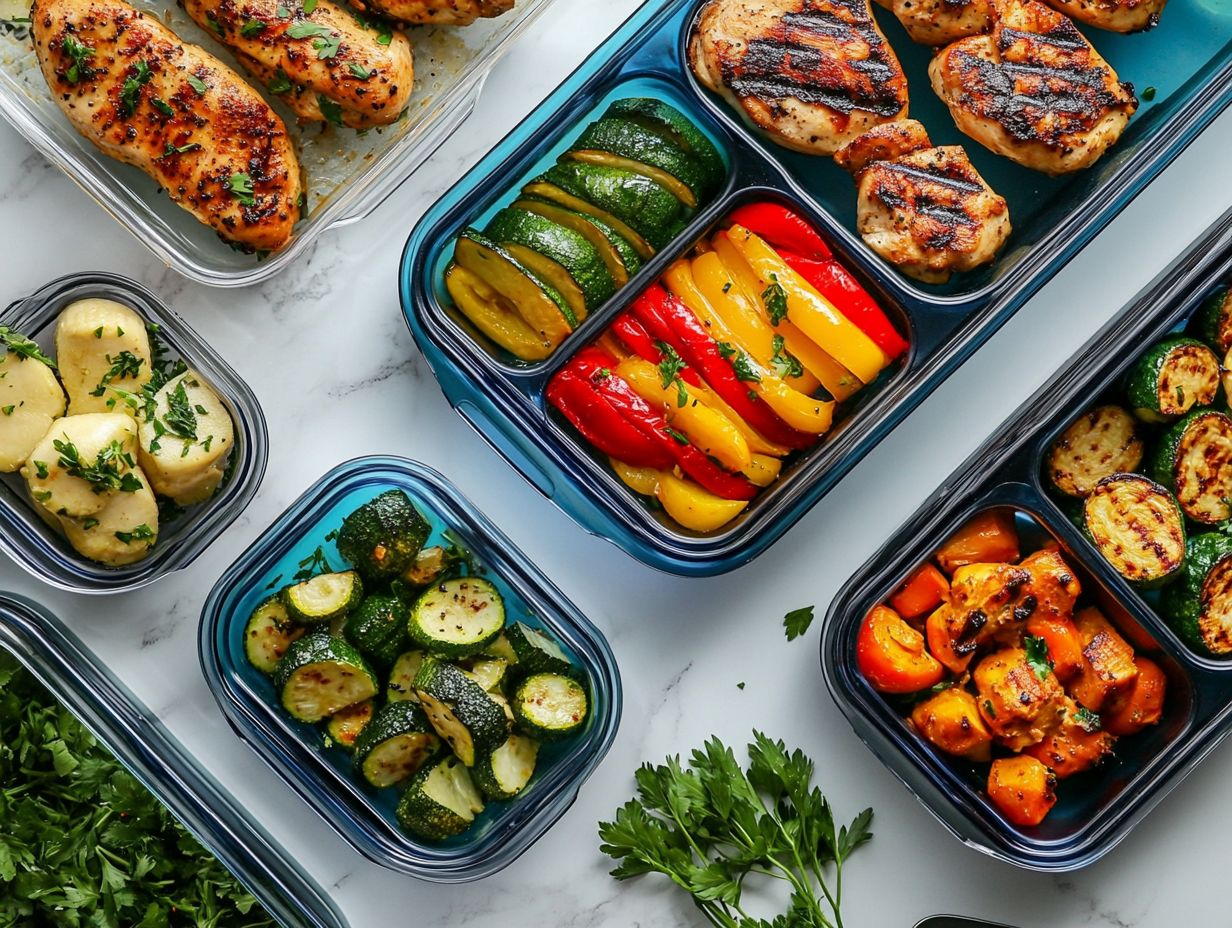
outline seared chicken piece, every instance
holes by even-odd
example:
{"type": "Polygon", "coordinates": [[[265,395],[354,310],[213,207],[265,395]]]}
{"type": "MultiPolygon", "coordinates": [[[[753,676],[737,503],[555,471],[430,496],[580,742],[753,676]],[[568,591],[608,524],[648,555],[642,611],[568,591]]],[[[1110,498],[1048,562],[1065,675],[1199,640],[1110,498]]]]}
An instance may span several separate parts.
{"type": "Polygon", "coordinates": [[[1138,104],[1131,85],[1120,82],[1114,70],[1079,32],[1070,19],[1035,0],[994,0],[998,18],[992,34],[963,39],[938,52],[928,69],[934,90],[947,105],[959,129],[988,148],[1024,166],[1053,175],[1071,172],[1090,166],[1118,139],[1138,104]]]}
{"type": "Polygon", "coordinates": [[[1068,685],[1068,691],[1075,700],[1093,712],[1099,712],[1133,687],[1139,674],[1133,648],[1096,608],[1085,608],[1074,616],[1074,623],[1079,633],[1082,644],[1083,662],[1079,673],[1068,685]]]}
{"type": "Polygon", "coordinates": [[[1157,25],[1167,0],[1047,0],[1049,5],[1075,19],[1095,27],[1116,32],[1127,33],[1149,30],[1157,25]]]}
{"type": "Polygon", "coordinates": [[[242,78],[203,49],[186,43],[155,19],[119,0],[36,0],[31,11],[34,45],[44,76],[56,100],[74,127],[106,154],[147,172],[173,201],[216,230],[227,241],[256,250],[276,250],[286,245],[300,216],[302,188],[299,164],[282,120],[242,78]]]}
{"type": "Polygon", "coordinates": [[[991,29],[993,21],[992,0],[876,0],[880,5],[894,14],[906,30],[913,41],[921,44],[937,46],[946,44],[968,36],[977,35],[991,29]]]}
{"type": "Polygon", "coordinates": [[[1060,780],[1097,766],[1112,750],[1116,739],[1113,735],[1101,730],[1098,717],[1084,710],[1069,698],[1064,698],[1062,702],[1063,709],[1056,727],[1046,734],[1042,741],[1025,749],[1023,753],[1036,758],[1052,770],[1060,780]]]}
{"type": "Polygon", "coordinates": [[[701,83],[728,99],[780,145],[809,154],[830,155],[875,125],[907,116],[907,84],[900,63],[873,18],[868,0],[711,0],[702,9],[690,41],[689,54],[692,69],[701,83]]]}
{"type": "Polygon", "coordinates": [[[361,10],[370,9],[409,24],[429,24],[463,26],[468,25],[480,18],[495,18],[513,9],[515,0],[352,0],[353,5],[361,10]]]}
{"type": "Polygon", "coordinates": [[[1000,744],[1016,752],[1040,742],[1062,721],[1065,710],[1065,695],[1054,674],[1049,673],[1042,679],[1028,661],[1026,653],[1022,648],[1009,648],[990,655],[980,662],[973,674],[978,706],[981,716],[1000,744]]]}
{"type": "Polygon", "coordinates": [[[395,30],[387,45],[381,45],[379,31],[358,21],[350,12],[328,0],[318,0],[311,13],[305,14],[301,6],[276,0],[182,0],[183,8],[197,23],[235,51],[239,64],[260,79],[271,93],[280,94],[301,120],[326,121],[359,129],[396,122],[405,107],[413,90],[413,56],[408,38],[395,30]]]}
{"type": "Polygon", "coordinates": [[[954,271],[966,271],[992,260],[1011,232],[1007,202],[993,191],[972,165],[961,146],[933,147],[922,124],[914,120],[903,120],[874,128],[836,153],[835,161],[854,175],[858,186],[859,204],[856,225],[866,244],[911,277],[930,283],[945,283],[954,271]]]}

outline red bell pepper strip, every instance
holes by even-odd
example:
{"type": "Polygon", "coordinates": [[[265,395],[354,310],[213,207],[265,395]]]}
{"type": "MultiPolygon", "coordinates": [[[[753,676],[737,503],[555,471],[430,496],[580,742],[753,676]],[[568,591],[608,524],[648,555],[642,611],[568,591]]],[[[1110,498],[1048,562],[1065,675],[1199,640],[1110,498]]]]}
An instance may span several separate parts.
{"type": "Polygon", "coordinates": [[[754,202],[738,207],[726,220],[731,224],[738,224],[750,230],[777,249],[784,248],[801,255],[821,260],[832,257],[832,252],[820,234],[802,217],[786,207],[774,202],[754,202]]]}
{"type": "Polygon", "coordinates": [[[665,419],[656,411],[620,377],[612,372],[605,362],[603,353],[584,349],[568,363],[566,369],[586,378],[596,391],[632,425],[671,456],[683,472],[708,491],[724,499],[735,500],[750,500],[758,493],[758,488],[743,476],[730,473],[716,464],[703,452],[670,428],[665,419]]]}
{"type": "Polygon", "coordinates": [[[791,428],[771,408],[749,391],[748,385],[738,379],[731,362],[720,353],[718,346],[696,315],[681,301],[656,284],[646,290],[630,307],[652,336],[671,345],[686,363],[695,368],[713,391],[757,432],[770,442],[799,450],[811,447],[816,441],[816,436],[791,428]]]}
{"type": "MultiPolygon", "coordinates": [[[[623,344],[643,359],[655,365],[660,364],[663,356],[658,344],[639,321],[626,311],[616,318],[609,329],[623,344]]],[[[701,386],[701,381],[695,371],[686,366],[679,370],[679,376],[690,385],[701,386]]]]}
{"type": "Polygon", "coordinates": [[[907,351],[908,344],[875,300],[841,264],[833,259],[818,260],[783,250],[778,250],[780,257],[838,309],[845,317],[862,331],[892,360],[907,351]]]}
{"type": "Polygon", "coordinates": [[[675,459],[659,444],[649,439],[626,420],[587,379],[574,370],[565,367],[553,377],[547,388],[547,398],[575,426],[585,439],[601,452],[633,466],[660,469],[671,467],[675,459]]]}

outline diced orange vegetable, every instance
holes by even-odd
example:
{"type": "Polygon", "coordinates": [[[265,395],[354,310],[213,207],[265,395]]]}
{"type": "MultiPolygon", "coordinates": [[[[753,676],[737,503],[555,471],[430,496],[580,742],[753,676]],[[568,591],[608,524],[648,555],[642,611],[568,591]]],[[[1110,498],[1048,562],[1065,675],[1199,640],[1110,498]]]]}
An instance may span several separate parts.
{"type": "Polygon", "coordinates": [[[987,510],[975,516],[943,544],[935,556],[943,571],[951,575],[960,567],[971,564],[988,563],[1017,562],[1019,558],[1019,542],[1012,515],[1002,510],[987,510]]]}
{"type": "Polygon", "coordinates": [[[1007,648],[983,658],[972,673],[981,715],[1000,744],[1014,751],[1039,743],[1056,724],[1064,705],[1065,695],[1054,674],[1048,672],[1042,679],[1023,648],[1007,648]]]}
{"type": "Polygon", "coordinates": [[[1057,778],[1046,766],[1034,758],[1026,756],[996,759],[991,765],[988,782],[988,793],[991,800],[1012,824],[1023,827],[1031,827],[1041,823],[1056,803],[1055,787],[1057,778]]]}
{"type": "Polygon", "coordinates": [[[1044,640],[1057,677],[1064,683],[1080,671],[1083,663],[1082,644],[1077,628],[1069,618],[1063,615],[1053,615],[1036,612],[1026,623],[1026,633],[1044,640]]]}
{"type": "Polygon", "coordinates": [[[857,637],[856,654],[859,669],[874,688],[886,693],[912,693],[939,683],[944,678],[944,667],[926,651],[924,637],[909,625],[896,613],[886,606],[878,605],[871,610],[862,624],[857,637]]]}
{"type": "Polygon", "coordinates": [[[951,686],[917,705],[911,713],[911,721],[923,737],[944,752],[976,761],[987,762],[991,755],[992,736],[980,715],[974,695],[958,686],[951,686]]]}
{"type": "Polygon", "coordinates": [[[1138,673],[1133,687],[1117,699],[1103,716],[1103,729],[1116,736],[1126,736],[1135,734],[1148,726],[1158,724],[1162,717],[1167,687],[1166,675],[1160,666],[1149,658],[1139,656],[1136,660],[1138,673]]]}
{"type": "Polygon", "coordinates": [[[1084,723],[1080,708],[1071,700],[1066,699],[1063,716],[1052,730],[1039,743],[1025,748],[1022,753],[1035,758],[1052,770],[1059,780],[1085,771],[1099,764],[1111,751],[1115,739],[1113,735],[1099,727],[1099,718],[1090,713],[1088,722],[1084,723]]]}
{"type": "Polygon", "coordinates": [[[926,563],[910,575],[907,579],[889,599],[889,605],[905,619],[911,620],[934,610],[947,599],[949,592],[949,581],[932,563],[926,563]]]}
{"type": "Polygon", "coordinates": [[[1083,661],[1078,674],[1067,684],[1067,690],[1074,699],[1093,712],[1101,712],[1107,703],[1133,687],[1138,672],[1133,649],[1102,614],[1092,606],[1075,613],[1074,623],[1079,633],[1083,649],[1083,661]]]}
{"type": "Polygon", "coordinates": [[[955,650],[951,630],[950,614],[951,608],[947,602],[931,613],[925,624],[925,633],[929,651],[947,670],[956,675],[960,675],[966,671],[974,654],[974,648],[961,656],[955,650]]]}

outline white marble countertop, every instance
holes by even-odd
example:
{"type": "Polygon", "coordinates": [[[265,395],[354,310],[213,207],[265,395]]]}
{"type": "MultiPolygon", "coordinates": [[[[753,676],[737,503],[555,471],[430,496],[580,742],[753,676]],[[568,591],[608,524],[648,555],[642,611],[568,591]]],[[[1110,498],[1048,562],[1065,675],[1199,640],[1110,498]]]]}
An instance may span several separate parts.
{"type": "Polygon", "coordinates": [[[655,878],[618,887],[597,847],[596,824],[632,794],[632,772],[640,762],[689,751],[712,733],[741,746],[754,725],[807,750],[818,762],[821,784],[843,816],[874,805],[876,839],[846,871],[846,924],[871,928],[908,928],[927,914],[973,914],[1027,928],[1086,925],[1145,928],[1217,923],[1224,915],[1217,887],[1226,875],[1232,749],[1221,747],[1111,855],[1087,870],[1057,878],[1024,872],[969,851],[948,835],[854,736],[826,693],[817,662],[817,629],[789,645],[779,625],[785,611],[812,602],[821,614],[843,582],[993,428],[1226,207],[1232,183],[1232,112],[1223,116],[1089,247],[765,556],[730,576],[698,581],[660,575],[579,529],[518,477],[451,411],[405,329],[396,295],[395,271],[406,236],[420,213],[636,7],[636,0],[562,3],[499,64],[470,123],[365,223],[324,236],[306,260],[256,290],[218,292],[188,284],[164,267],[6,125],[0,127],[0,241],[4,274],[0,305],[70,271],[104,269],[130,275],[157,291],[250,382],[267,412],[272,444],[267,479],[247,512],[190,568],[134,595],[100,599],[58,593],[0,562],[0,587],[31,595],[61,615],[334,896],[354,928],[407,924],[486,928],[517,926],[700,926],[702,921],[682,895],[655,878]],[[353,852],[232,734],[204,684],[196,658],[199,609],[213,581],[282,509],[325,470],[348,456],[384,452],[416,457],[450,476],[606,632],[619,661],[625,686],[624,725],[607,759],[563,819],[511,868],[479,884],[437,887],[381,870],[353,852]]]}

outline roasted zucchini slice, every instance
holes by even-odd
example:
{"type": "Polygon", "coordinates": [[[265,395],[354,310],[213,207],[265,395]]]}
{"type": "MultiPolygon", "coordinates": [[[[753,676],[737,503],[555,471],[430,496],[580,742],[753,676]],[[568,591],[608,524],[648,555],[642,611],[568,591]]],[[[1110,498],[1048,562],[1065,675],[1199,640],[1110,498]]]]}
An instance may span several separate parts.
{"type": "Polygon", "coordinates": [[[266,674],[273,674],[278,663],[285,654],[290,645],[305,633],[305,628],[292,622],[284,605],[278,597],[274,596],[257,606],[249,618],[244,631],[244,646],[247,659],[257,669],[266,674]]]}
{"type": "Polygon", "coordinates": [[[605,117],[620,118],[636,123],[664,135],[667,139],[693,157],[706,173],[708,184],[716,190],[721,186],[727,172],[719,151],[703,131],[678,109],[660,100],[652,98],[626,98],[613,103],[605,113],[605,117]]]}
{"type": "Polygon", "coordinates": [[[509,800],[522,791],[533,776],[539,747],[538,742],[529,737],[513,734],[498,748],[478,761],[473,770],[473,780],[488,800],[509,800]]]}
{"type": "Polygon", "coordinates": [[[440,750],[440,741],[425,713],[417,704],[405,701],[392,703],[382,708],[365,729],[355,744],[354,760],[357,769],[369,784],[378,788],[393,786],[413,775],[440,750]]]}
{"type": "Polygon", "coordinates": [[[594,247],[606,266],[617,288],[624,286],[632,275],[641,267],[642,260],[631,243],[613,228],[594,216],[585,214],[545,200],[533,199],[518,199],[512,207],[542,216],[581,235],[594,247]]]}
{"type": "Polygon", "coordinates": [[[517,659],[518,670],[522,673],[551,673],[577,677],[579,673],[578,668],[572,663],[556,641],[541,631],[521,622],[515,622],[506,629],[504,634],[517,659]]]}
{"type": "Polygon", "coordinates": [[[343,639],[321,632],[303,637],[292,644],[278,666],[273,680],[283,706],[296,720],[316,722],[341,710],[372,698],[378,691],[377,678],[358,651],[343,639]]]}
{"type": "Polygon", "coordinates": [[[597,163],[610,163],[643,173],[672,190],[687,207],[694,208],[710,199],[717,190],[713,173],[680,144],[668,138],[665,132],[633,119],[619,116],[606,116],[588,126],[566,157],[597,163]],[[602,154],[618,160],[612,161],[601,159],[602,154]]]}
{"type": "Polygon", "coordinates": [[[498,692],[505,680],[509,666],[508,661],[498,658],[477,657],[464,662],[463,669],[466,673],[487,691],[491,693],[498,692]]]}
{"type": "Polygon", "coordinates": [[[500,746],[510,734],[510,723],[501,705],[477,683],[455,666],[430,656],[425,658],[416,677],[415,686],[418,697],[434,729],[466,766],[473,766],[477,758],[500,746]]]}
{"type": "Polygon", "coordinates": [[[410,567],[391,582],[391,591],[409,605],[421,594],[424,588],[438,580],[443,579],[457,568],[465,559],[465,553],[456,546],[443,547],[439,544],[421,549],[410,567]]]}
{"type": "Polygon", "coordinates": [[[1199,652],[1219,656],[1232,655],[1232,537],[1219,533],[1208,533],[1192,537],[1187,547],[1186,561],[1179,582],[1166,590],[1163,596],[1163,611],[1171,626],[1184,641],[1199,652]]]}
{"type": "Polygon", "coordinates": [[[1220,386],[1220,357],[1200,341],[1186,336],[1177,336],[1156,344],[1145,352],[1130,370],[1126,385],[1127,396],[1137,415],[1145,421],[1157,423],[1169,421],[1186,413],[1196,406],[1206,406],[1213,402],[1220,386]]]}
{"type": "Polygon", "coordinates": [[[405,652],[396,659],[390,671],[386,688],[386,700],[390,703],[402,701],[419,702],[414,687],[414,681],[425,656],[426,652],[417,649],[405,652]]]}
{"type": "Polygon", "coordinates": [[[1232,288],[1221,285],[1203,303],[1191,321],[1189,329],[1194,336],[1208,345],[1221,357],[1232,351],[1232,288]]]}
{"type": "Polygon", "coordinates": [[[478,276],[513,308],[536,334],[554,345],[559,345],[577,325],[578,321],[572,309],[557,290],[518,261],[504,248],[473,229],[466,229],[455,243],[454,259],[456,264],[478,276]]]}
{"type": "Polygon", "coordinates": [[[518,657],[510,642],[506,633],[503,632],[481,650],[481,654],[488,657],[504,660],[509,665],[517,665],[518,657]]]}
{"type": "Polygon", "coordinates": [[[1185,515],[1197,522],[1211,524],[1223,522],[1232,516],[1232,416],[1213,410],[1197,409],[1169,428],[1160,439],[1152,466],[1152,476],[1163,485],[1173,491],[1185,515]]]}
{"type": "Polygon", "coordinates": [[[1144,447],[1135,418],[1119,406],[1107,405],[1088,410],[1061,433],[1051,446],[1047,460],[1048,478],[1059,491],[1069,496],[1085,498],[1098,482],[1116,473],[1136,471],[1142,460],[1144,447]]]}
{"type": "Polygon", "coordinates": [[[641,259],[648,260],[655,254],[655,248],[630,225],[617,216],[582,197],[576,195],[541,176],[527,184],[522,191],[525,197],[545,201],[596,219],[605,226],[614,230],[633,247],[641,259]]]}
{"type": "Polygon", "coordinates": [[[576,162],[563,162],[553,166],[534,182],[544,182],[553,185],[582,200],[589,202],[626,223],[657,250],[665,247],[675,236],[691,213],[669,190],[646,176],[619,168],[576,162]]]}
{"type": "Polygon", "coordinates": [[[463,576],[444,581],[427,589],[412,606],[408,627],[411,639],[422,648],[447,657],[460,658],[480,652],[499,635],[504,627],[505,615],[502,597],[494,585],[481,577],[463,576]]]}
{"type": "Polygon", "coordinates": [[[378,594],[367,597],[347,619],[343,631],[344,636],[368,659],[379,667],[390,667],[408,645],[407,630],[408,610],[405,604],[395,596],[386,594],[378,594]]]}
{"type": "Polygon", "coordinates": [[[589,709],[586,689],[576,680],[562,675],[550,673],[536,673],[525,678],[516,688],[512,706],[515,722],[520,731],[533,737],[545,740],[557,740],[573,735],[585,724],[589,709]]]}
{"type": "Polygon", "coordinates": [[[1158,586],[1178,577],[1185,555],[1185,533],[1183,517],[1175,499],[1164,487],[1142,476],[1134,474],[1117,474],[1100,481],[1086,498],[1083,511],[1084,528],[1105,559],[1128,581],[1145,587],[1158,586]]]}
{"type": "Polygon", "coordinates": [[[424,767],[413,777],[396,810],[396,816],[401,826],[413,835],[429,840],[439,841],[463,833],[484,809],[484,803],[465,766],[455,757],[450,755],[424,767]]]}
{"type": "Polygon", "coordinates": [[[361,602],[363,597],[363,583],[355,570],[321,574],[288,586],[281,591],[280,598],[292,620],[305,624],[324,624],[347,614],[361,602]]]}
{"type": "Polygon", "coordinates": [[[389,581],[410,567],[429,536],[431,527],[402,489],[391,489],[380,494],[347,516],[338,532],[337,544],[339,552],[369,580],[389,581]]]}
{"type": "Polygon", "coordinates": [[[501,348],[523,361],[536,361],[545,359],[551,355],[557,344],[542,334],[535,331],[518,312],[513,303],[497,291],[478,275],[455,264],[451,264],[444,275],[446,288],[456,307],[479,331],[501,348]]]}
{"type": "Polygon", "coordinates": [[[329,742],[349,751],[353,749],[360,735],[372,720],[375,710],[374,700],[370,699],[338,711],[329,718],[326,727],[329,742]]]}
{"type": "Polygon", "coordinates": [[[600,305],[616,291],[616,285],[598,249],[583,235],[539,214],[516,207],[509,207],[497,212],[485,233],[492,239],[508,246],[515,257],[522,259],[526,256],[515,248],[526,249],[552,264],[542,266],[542,272],[531,263],[531,269],[545,278],[569,300],[568,287],[576,290],[582,299],[581,307],[571,304],[579,320],[585,318],[588,308],[600,305]]]}

